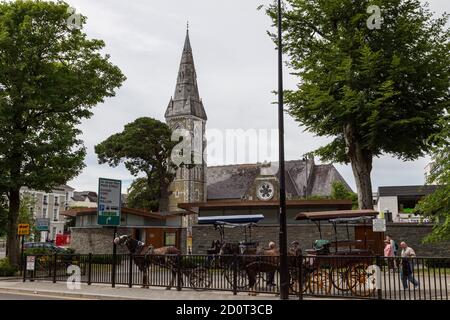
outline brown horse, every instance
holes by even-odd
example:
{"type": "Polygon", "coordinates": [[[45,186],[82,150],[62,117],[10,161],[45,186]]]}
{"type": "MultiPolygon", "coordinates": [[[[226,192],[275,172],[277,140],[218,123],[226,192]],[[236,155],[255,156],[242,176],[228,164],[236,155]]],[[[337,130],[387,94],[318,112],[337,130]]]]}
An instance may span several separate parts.
{"type": "Polygon", "coordinates": [[[149,288],[148,279],[148,272],[150,265],[157,265],[170,270],[172,274],[172,278],[170,284],[166,289],[171,290],[177,275],[176,264],[176,257],[173,255],[177,255],[182,252],[174,246],[168,246],[159,248],[155,248],[152,246],[147,246],[142,242],[132,238],[131,235],[123,235],[114,239],[114,243],[117,245],[125,245],[130,253],[133,255],[133,260],[137,267],[143,274],[143,288],[149,288]]]}

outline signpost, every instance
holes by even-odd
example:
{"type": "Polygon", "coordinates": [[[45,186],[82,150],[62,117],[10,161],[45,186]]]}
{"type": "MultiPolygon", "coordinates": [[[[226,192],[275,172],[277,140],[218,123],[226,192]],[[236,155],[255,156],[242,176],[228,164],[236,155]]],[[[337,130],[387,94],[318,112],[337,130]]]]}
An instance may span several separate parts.
{"type": "Polygon", "coordinates": [[[23,271],[23,266],[24,262],[23,258],[24,248],[24,242],[25,236],[30,234],[30,224],[18,224],[17,234],[20,236],[21,236],[21,267],[23,271]]]}
{"type": "Polygon", "coordinates": [[[100,178],[99,181],[98,206],[98,213],[97,220],[99,225],[106,226],[116,226],[120,225],[121,207],[121,180],[115,180],[100,178]]]}
{"type": "Polygon", "coordinates": [[[31,234],[30,233],[30,225],[28,224],[18,224],[18,229],[17,234],[23,237],[23,236],[31,234]]]}
{"type": "Polygon", "coordinates": [[[49,231],[50,223],[50,219],[48,218],[37,218],[35,224],[36,230],[41,232],[48,231],[49,231]]]}
{"type": "Polygon", "coordinates": [[[117,248],[114,240],[117,234],[117,228],[120,224],[121,216],[121,181],[109,179],[99,178],[98,207],[97,205],[98,210],[97,219],[98,224],[104,226],[110,226],[114,227],[113,238],[113,258],[111,279],[112,287],[115,287],[116,252],[117,248]]]}
{"type": "Polygon", "coordinates": [[[34,271],[35,267],[35,256],[27,256],[26,266],[26,270],[29,271],[34,271]]]}
{"type": "Polygon", "coordinates": [[[386,232],[386,220],[384,219],[373,219],[373,232],[386,232]]]}

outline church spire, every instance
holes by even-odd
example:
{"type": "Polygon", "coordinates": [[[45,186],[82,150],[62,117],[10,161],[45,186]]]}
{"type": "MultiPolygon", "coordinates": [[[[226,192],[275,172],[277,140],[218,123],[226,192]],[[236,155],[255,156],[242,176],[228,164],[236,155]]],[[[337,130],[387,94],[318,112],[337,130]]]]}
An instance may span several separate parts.
{"type": "Polygon", "coordinates": [[[187,24],[186,36],[179,69],[177,81],[174,96],[171,100],[165,114],[166,119],[174,117],[192,115],[204,120],[208,119],[207,118],[201,99],[200,99],[197,82],[197,78],[189,34],[189,24],[187,24]]]}

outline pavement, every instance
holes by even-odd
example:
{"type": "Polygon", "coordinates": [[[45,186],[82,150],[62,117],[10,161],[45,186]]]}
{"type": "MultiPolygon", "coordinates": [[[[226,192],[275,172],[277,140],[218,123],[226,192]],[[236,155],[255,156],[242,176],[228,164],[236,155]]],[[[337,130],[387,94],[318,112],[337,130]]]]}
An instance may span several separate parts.
{"type": "Polygon", "coordinates": [[[75,300],[72,298],[60,298],[53,296],[37,295],[33,294],[21,293],[22,294],[14,293],[4,293],[0,292],[0,300],[75,300]]]}
{"type": "Polygon", "coordinates": [[[138,287],[129,288],[124,286],[117,286],[113,288],[109,285],[103,285],[95,284],[89,285],[82,283],[79,289],[72,290],[68,288],[66,283],[53,283],[49,281],[44,281],[24,282],[18,279],[13,280],[0,280],[0,301],[3,295],[32,295],[35,297],[51,297],[92,300],[277,300],[280,298],[273,294],[260,294],[257,296],[250,296],[245,293],[240,293],[235,296],[230,292],[210,291],[195,291],[186,289],[181,291],[176,291],[176,289],[169,290],[165,290],[165,288],[153,287],[149,289],[145,289],[138,287]]]}

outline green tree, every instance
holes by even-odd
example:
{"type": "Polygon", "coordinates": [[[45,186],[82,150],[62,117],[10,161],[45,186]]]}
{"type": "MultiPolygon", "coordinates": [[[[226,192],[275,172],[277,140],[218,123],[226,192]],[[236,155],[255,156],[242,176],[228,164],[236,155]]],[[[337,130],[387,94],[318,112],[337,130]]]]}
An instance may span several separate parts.
{"type": "Polygon", "coordinates": [[[439,186],[435,192],[421,200],[415,209],[415,213],[419,213],[423,216],[428,217],[435,217],[438,223],[435,224],[433,231],[434,232],[424,239],[429,242],[436,242],[450,239],[450,123],[449,125],[450,117],[443,118],[444,129],[441,133],[433,137],[435,146],[432,150],[431,154],[433,155],[434,163],[433,172],[429,177],[427,182],[431,184],[435,184],[439,186]]]}
{"type": "Polygon", "coordinates": [[[126,125],[122,132],[113,135],[95,147],[95,152],[97,153],[100,164],[108,163],[110,166],[117,167],[122,161],[131,174],[135,176],[141,174],[145,174],[145,179],[139,179],[135,181],[131,187],[131,197],[128,201],[138,206],[149,209],[154,208],[164,212],[168,209],[169,187],[174,177],[174,172],[176,167],[170,160],[172,150],[176,143],[171,140],[172,133],[170,129],[166,124],[151,118],[144,117],[138,119],[131,123],[126,125]],[[146,183],[145,188],[142,184],[146,183]],[[156,206],[155,201],[158,201],[156,206]]]}
{"type": "Polygon", "coordinates": [[[34,239],[38,239],[41,233],[37,231],[35,225],[35,218],[33,213],[33,209],[36,205],[36,201],[33,197],[28,194],[22,194],[20,200],[19,216],[17,222],[20,224],[30,224],[30,236],[28,236],[28,240],[32,235],[34,239]]]}
{"type": "Polygon", "coordinates": [[[128,206],[132,208],[145,209],[150,211],[154,211],[158,210],[159,202],[158,198],[159,194],[157,185],[153,184],[150,189],[147,179],[142,177],[134,180],[128,190],[128,206]]]}
{"type": "Polygon", "coordinates": [[[351,200],[353,205],[354,209],[358,208],[358,195],[352,192],[340,181],[336,181],[332,183],[331,199],[340,200],[351,200]]]}
{"type": "MultiPolygon", "coordinates": [[[[429,136],[440,131],[439,121],[449,103],[450,56],[449,31],[445,26],[448,19],[448,14],[433,20],[432,13],[418,0],[285,0],[288,4],[283,14],[284,43],[293,73],[301,79],[296,90],[286,92],[286,101],[289,113],[310,131],[319,136],[334,137],[331,143],[314,152],[324,160],[351,164],[358,192],[358,204],[361,209],[372,209],[372,192],[371,175],[373,158],[387,153],[404,160],[413,160],[430,150],[426,142],[429,136]],[[367,25],[370,15],[366,13],[369,5],[378,5],[382,10],[381,29],[370,30],[367,25]]],[[[276,7],[272,5],[267,8],[267,13],[276,22],[276,7]]]]}
{"type": "Polygon", "coordinates": [[[68,4],[63,2],[31,1],[2,1],[0,5],[0,191],[6,192],[8,199],[8,253],[11,263],[17,264],[19,259],[19,248],[16,231],[20,205],[20,188],[26,186],[32,189],[49,191],[56,185],[64,183],[77,175],[84,166],[85,147],[77,136],[81,133],[77,128],[81,120],[92,116],[91,108],[99,103],[103,102],[105,97],[112,97],[125,78],[118,67],[109,62],[109,56],[102,53],[105,44],[102,40],[90,39],[81,31],[87,18],[81,15],[79,29],[73,27],[66,22],[71,15],[68,4]]]}

